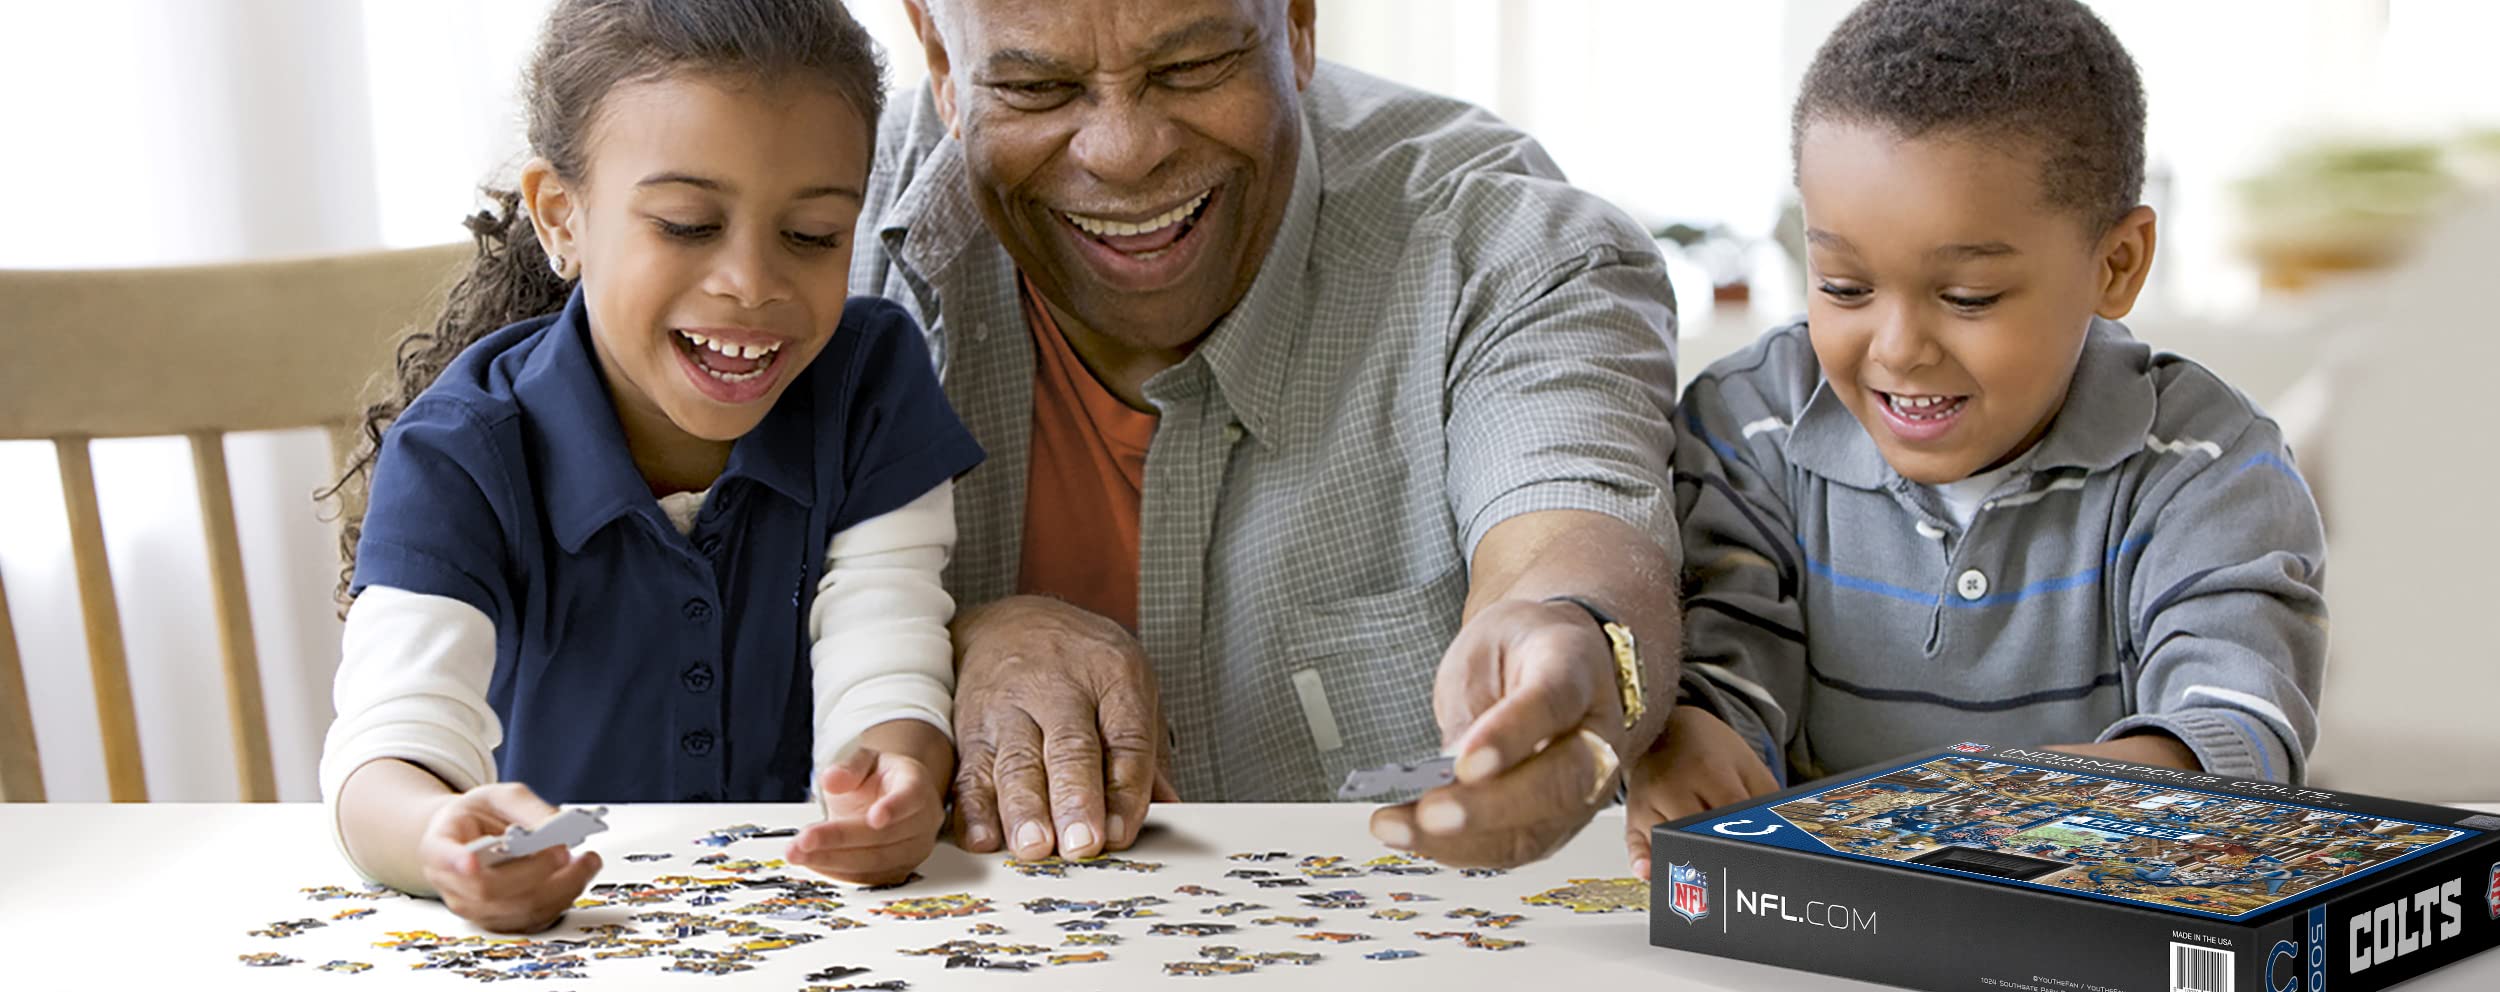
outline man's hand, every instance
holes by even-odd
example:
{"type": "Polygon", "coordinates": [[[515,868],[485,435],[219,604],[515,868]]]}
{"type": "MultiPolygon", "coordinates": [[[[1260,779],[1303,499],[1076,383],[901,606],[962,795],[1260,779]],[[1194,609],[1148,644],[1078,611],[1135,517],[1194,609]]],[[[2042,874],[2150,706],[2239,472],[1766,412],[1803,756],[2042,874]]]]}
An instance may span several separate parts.
{"type": "Polygon", "coordinates": [[[1447,745],[1457,757],[1457,783],[1430,791],[1416,802],[1375,810],[1371,823],[1373,835],[1387,844],[1457,866],[1514,866],[1546,856],[1570,839],[1613,794],[1625,737],[1611,645],[1586,612],[1571,604],[1507,599],[1484,608],[1465,625],[1445,655],[1437,674],[1433,703],[1447,745]]]}
{"type": "Polygon", "coordinates": [[[788,846],[787,861],[856,884],[878,885],[902,881],[932,852],[943,817],[943,787],[952,750],[943,733],[927,723],[906,719],[880,724],[863,734],[854,750],[820,773],[816,785],[826,818],[804,829],[788,846]]]}
{"type": "Polygon", "coordinates": [[[427,825],[418,845],[424,880],[457,915],[482,928],[501,933],[532,933],[550,927],[581,893],[602,866],[599,855],[587,852],[577,856],[561,845],[492,866],[484,866],[467,845],[478,838],[499,835],[514,824],[535,828],[559,812],[519,782],[479,786],[443,802],[427,825]]]}
{"type": "Polygon", "coordinates": [[[1625,840],[1634,875],[1646,879],[1650,876],[1651,831],[1656,825],[1774,791],[1778,785],[1770,769],[1735,730],[1707,711],[1691,706],[1676,706],[1667,727],[1651,750],[1634,762],[1629,776],[1625,840]]]}
{"type": "Polygon", "coordinates": [[[955,777],[954,832],[964,850],[989,853],[1004,845],[1018,858],[1087,857],[1133,844],[1151,800],[1177,800],[1162,770],[1163,724],[1151,665],[1136,638],[1114,622],[1053,598],[1019,596],[967,610],[954,623],[958,668],[954,715],[959,763],[955,777]]]}

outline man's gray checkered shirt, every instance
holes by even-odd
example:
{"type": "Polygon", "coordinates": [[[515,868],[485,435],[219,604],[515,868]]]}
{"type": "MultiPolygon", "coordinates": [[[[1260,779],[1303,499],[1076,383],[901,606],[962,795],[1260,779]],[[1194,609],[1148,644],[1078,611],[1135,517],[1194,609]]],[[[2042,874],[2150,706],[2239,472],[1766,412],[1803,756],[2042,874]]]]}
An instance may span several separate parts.
{"type": "MultiPolygon", "coordinates": [[[[1442,744],[1430,701],[1437,662],[1459,626],[1474,546],[1496,523],[1534,510],[1601,511],[1643,529],[1675,552],[1668,474],[1674,377],[1672,294],[1653,240],[1612,206],[1570,186],[1534,140],[1473,107],[1323,63],[1303,96],[1304,138],[1287,215],[1250,292],[1185,360],[1145,384],[1160,417],[1147,461],[1142,516],[1140,627],[1178,743],[1174,781],[1190,800],[1326,800],[1349,769],[1435,753],[1442,744]]],[[[923,322],[956,408],[991,457],[958,483],[959,543],[947,582],[964,606],[1016,592],[1032,415],[1033,354],[1013,264],[974,206],[963,155],[924,89],[885,115],[851,290],[896,299],[923,322]]]]}

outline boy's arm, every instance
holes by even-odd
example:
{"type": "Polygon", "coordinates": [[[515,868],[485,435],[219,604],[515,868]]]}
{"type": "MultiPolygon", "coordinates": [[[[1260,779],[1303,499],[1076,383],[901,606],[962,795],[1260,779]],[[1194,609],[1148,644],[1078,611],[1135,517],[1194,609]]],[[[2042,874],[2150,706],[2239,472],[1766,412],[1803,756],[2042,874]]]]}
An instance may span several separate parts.
{"type": "Polygon", "coordinates": [[[2170,455],[2205,461],[2166,492],[2146,531],[2142,512],[2131,539],[2144,542],[2128,588],[2131,655],[2141,659],[2131,676],[2136,712],[2103,731],[2102,742],[2156,730],[2186,744],[2203,770],[2218,774],[2298,783],[2317,730],[2315,709],[2329,638],[2322,584],[2326,543],[2315,504],[2274,424],[2260,418],[2226,446],[2170,455]]]}
{"type": "Polygon", "coordinates": [[[844,529],[833,537],[827,550],[827,567],[810,612],[811,661],[815,722],[811,782],[820,777],[855,740],[875,748],[880,740],[863,738],[870,730],[895,721],[917,721],[935,732],[926,736],[898,730],[880,731],[879,738],[900,734],[915,744],[910,753],[940,773],[951,770],[953,660],[948,628],[955,604],[940,580],[955,538],[951,482],[942,482],[903,507],[844,529]],[[923,755],[931,738],[945,746],[943,755],[923,755]]]}
{"type": "Polygon", "coordinates": [[[1806,631],[1797,592],[1803,571],[1784,484],[1755,468],[1742,424],[1764,424],[1760,433],[1787,429],[1749,389],[1732,396],[1707,376],[1693,387],[1679,413],[1674,473],[1677,511],[1684,548],[1685,667],[1678,694],[1681,701],[1706,711],[1734,729],[1776,775],[1786,768],[1786,750],[1796,737],[1805,688],[1806,631]]]}

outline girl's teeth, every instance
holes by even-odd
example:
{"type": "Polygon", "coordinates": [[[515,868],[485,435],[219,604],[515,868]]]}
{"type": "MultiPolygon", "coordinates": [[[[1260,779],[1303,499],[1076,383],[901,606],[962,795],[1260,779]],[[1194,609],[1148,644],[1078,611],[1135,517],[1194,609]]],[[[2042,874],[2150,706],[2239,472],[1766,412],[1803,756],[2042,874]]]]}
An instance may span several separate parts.
{"type": "Polygon", "coordinates": [[[717,341],[696,333],[681,331],[679,333],[697,346],[729,358],[754,359],[777,352],[782,345],[778,342],[762,346],[737,344],[717,341]]]}

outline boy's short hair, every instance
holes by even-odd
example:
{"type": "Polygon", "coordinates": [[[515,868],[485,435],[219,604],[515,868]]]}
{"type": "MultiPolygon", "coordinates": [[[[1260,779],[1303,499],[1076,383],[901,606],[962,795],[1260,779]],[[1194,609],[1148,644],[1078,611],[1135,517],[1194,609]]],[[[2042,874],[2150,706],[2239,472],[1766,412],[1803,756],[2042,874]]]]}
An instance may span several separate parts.
{"type": "Polygon", "coordinates": [[[1806,74],[1792,118],[1792,159],[1809,124],[1825,120],[1878,125],[1912,138],[1942,133],[1988,140],[2001,136],[2029,141],[2043,153],[2043,187],[2050,206],[2079,211],[2100,230],[2139,204],[2144,170],[2145,100],[2135,64],[2113,33],[2078,0],[1868,0],[1848,15],[1821,47],[1806,74]]]}

